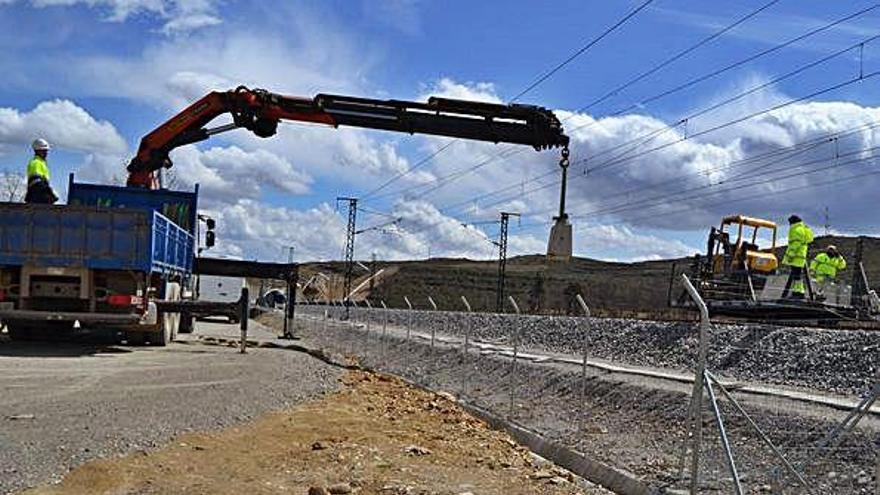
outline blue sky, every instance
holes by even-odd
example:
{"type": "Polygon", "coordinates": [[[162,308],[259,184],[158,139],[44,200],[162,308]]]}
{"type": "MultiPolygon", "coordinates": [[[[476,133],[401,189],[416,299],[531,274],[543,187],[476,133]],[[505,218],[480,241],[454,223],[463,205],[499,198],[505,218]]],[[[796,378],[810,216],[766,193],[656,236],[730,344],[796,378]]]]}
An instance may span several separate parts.
{"type": "MultiPolygon", "coordinates": [[[[0,0],[0,71],[0,170],[21,171],[29,157],[28,142],[43,134],[57,145],[50,159],[55,185],[62,190],[69,171],[89,181],[119,181],[140,137],[206,91],[244,84],[306,97],[322,92],[416,100],[434,94],[505,102],[640,3],[627,1],[350,1],[244,2],[232,0],[0,0]]],[[[876,130],[846,135],[834,143],[748,173],[766,183],[737,183],[747,187],[696,198],[671,194],[686,189],[709,193],[742,179],[730,171],[749,156],[869,125],[880,115],[877,77],[691,140],[675,140],[768,108],[880,69],[879,39],[809,71],[756,92],[642,144],[641,151],[666,143],[670,146],[590,176],[574,166],[569,202],[574,221],[576,254],[597,258],[627,260],[692,254],[702,246],[706,229],[723,214],[743,212],[779,220],[796,210],[818,225],[825,205],[842,232],[876,233],[870,206],[878,184],[872,172],[876,130]],[[808,170],[803,163],[837,160],[842,151],[862,160],[837,170],[808,170]],[[786,177],[786,170],[806,172],[801,176],[786,177]]],[[[730,32],[600,104],[571,115],[619,85],[765,4],[767,0],[714,2],[657,0],[633,19],[519,100],[556,109],[574,131],[573,159],[578,163],[841,49],[880,34],[880,8],[669,97],[614,117],[609,116],[653,95],[872,5],[867,1],[838,2],[781,0],[730,32]]],[[[204,186],[203,208],[219,218],[222,251],[250,258],[278,258],[284,245],[297,245],[299,259],[338,258],[345,224],[334,203],[336,194],[363,195],[449,142],[445,139],[285,125],[274,139],[260,140],[238,130],[174,154],[177,187],[204,186]]],[[[500,208],[524,212],[523,227],[511,227],[514,253],[542,252],[556,196],[553,177],[535,182],[535,177],[555,170],[555,152],[516,151],[506,146],[457,142],[432,161],[393,183],[363,206],[401,218],[399,225],[359,237],[358,256],[405,258],[433,255],[492,257],[495,227],[465,228],[460,224],[495,218],[500,208]],[[432,181],[490,158],[494,161],[426,195],[432,181]],[[478,203],[467,201],[506,187],[508,192],[478,203]]],[[[359,227],[383,223],[382,215],[363,213],[359,227]]]]}

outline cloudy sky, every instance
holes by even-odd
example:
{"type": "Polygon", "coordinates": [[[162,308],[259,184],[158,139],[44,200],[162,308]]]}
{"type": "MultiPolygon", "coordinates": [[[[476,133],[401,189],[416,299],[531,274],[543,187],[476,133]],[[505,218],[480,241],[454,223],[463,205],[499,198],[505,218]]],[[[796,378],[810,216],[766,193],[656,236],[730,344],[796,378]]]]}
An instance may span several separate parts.
{"type": "MultiPolygon", "coordinates": [[[[831,232],[880,233],[876,202],[880,185],[880,121],[880,10],[867,1],[770,0],[654,0],[647,8],[517,100],[555,109],[573,140],[568,205],[574,226],[576,255],[603,259],[630,260],[689,255],[702,248],[707,228],[725,214],[742,213],[780,220],[797,211],[822,232],[827,208],[831,232]]],[[[332,93],[380,98],[423,99],[433,94],[506,103],[643,1],[510,1],[346,0],[263,2],[231,0],[0,0],[0,170],[21,171],[28,160],[30,140],[43,135],[56,147],[50,158],[54,186],[64,194],[69,172],[89,182],[119,182],[141,136],[205,93],[245,85],[298,96],[332,93]]],[[[493,257],[499,210],[523,213],[510,227],[513,254],[542,253],[558,200],[558,151],[348,129],[285,124],[272,139],[259,139],[240,129],[172,153],[177,188],[202,187],[201,208],[218,219],[218,253],[273,261],[292,245],[298,260],[339,259],[344,241],[345,209],[334,204],[337,195],[363,197],[358,229],[400,221],[358,236],[356,256],[400,259],[433,256],[493,257]]]]}

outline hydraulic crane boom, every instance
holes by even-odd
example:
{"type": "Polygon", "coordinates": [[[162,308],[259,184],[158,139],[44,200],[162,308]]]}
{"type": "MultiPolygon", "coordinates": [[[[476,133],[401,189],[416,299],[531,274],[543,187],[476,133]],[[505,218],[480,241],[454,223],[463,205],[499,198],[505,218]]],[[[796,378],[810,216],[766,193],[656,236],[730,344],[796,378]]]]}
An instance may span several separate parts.
{"type": "Polygon", "coordinates": [[[552,112],[542,107],[517,104],[505,105],[432,97],[426,103],[391,100],[382,100],[322,94],[312,98],[289,97],[243,86],[231,91],[210,93],[161,125],[142,139],[137,154],[128,165],[128,186],[155,188],[155,171],[173,166],[167,154],[177,147],[201,141],[215,134],[241,127],[249,130],[261,138],[275,135],[279,121],[284,120],[325,124],[335,127],[348,126],[401,132],[436,135],[484,141],[529,145],[537,150],[568,145],[569,139],[564,133],[560,122],[552,112]],[[215,118],[226,113],[232,114],[233,123],[213,128],[205,127],[215,118]]]}

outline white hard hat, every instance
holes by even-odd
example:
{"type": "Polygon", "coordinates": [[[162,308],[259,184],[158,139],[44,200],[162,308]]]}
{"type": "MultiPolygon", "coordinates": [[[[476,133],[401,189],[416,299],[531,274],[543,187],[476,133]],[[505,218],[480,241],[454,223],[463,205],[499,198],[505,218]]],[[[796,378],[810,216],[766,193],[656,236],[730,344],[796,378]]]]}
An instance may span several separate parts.
{"type": "Polygon", "coordinates": [[[50,148],[49,142],[42,138],[38,138],[33,141],[32,147],[34,151],[48,151],[50,148]]]}

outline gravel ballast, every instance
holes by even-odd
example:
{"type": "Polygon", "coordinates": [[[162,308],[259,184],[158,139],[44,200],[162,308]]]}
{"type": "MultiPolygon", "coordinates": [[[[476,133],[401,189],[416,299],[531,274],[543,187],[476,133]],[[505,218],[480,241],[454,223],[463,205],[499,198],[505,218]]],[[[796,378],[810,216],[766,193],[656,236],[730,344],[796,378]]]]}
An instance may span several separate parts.
{"type": "MultiPolygon", "coordinates": [[[[369,317],[379,326],[387,315],[389,325],[404,328],[413,320],[420,331],[463,337],[468,330],[472,339],[485,342],[511,343],[517,334],[522,348],[581,356],[585,349],[590,358],[606,360],[619,364],[680,370],[693,369],[698,343],[698,328],[696,323],[594,318],[589,323],[583,318],[452,312],[373,310],[355,309],[358,319],[369,317]]],[[[708,366],[715,373],[729,378],[805,388],[848,395],[862,393],[873,385],[880,369],[880,332],[868,330],[841,330],[750,324],[713,324],[709,335],[708,366]]],[[[323,313],[324,307],[301,306],[299,310],[315,314],[323,313]]]]}

